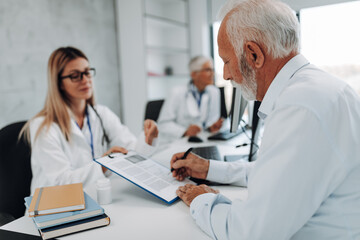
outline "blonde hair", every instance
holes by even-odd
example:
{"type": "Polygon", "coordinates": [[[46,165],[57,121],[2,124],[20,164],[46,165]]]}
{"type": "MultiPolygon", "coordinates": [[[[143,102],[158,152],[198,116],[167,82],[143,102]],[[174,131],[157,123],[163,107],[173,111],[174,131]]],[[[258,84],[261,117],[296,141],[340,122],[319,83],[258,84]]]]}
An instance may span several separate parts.
{"type": "MultiPolygon", "coordinates": [[[[48,89],[46,98],[44,108],[24,125],[19,135],[19,139],[23,134],[30,144],[30,132],[29,127],[31,120],[32,120],[38,117],[44,117],[44,119],[37,131],[34,139],[36,139],[42,130],[43,128],[48,129],[52,123],[56,123],[67,140],[68,141],[70,140],[71,124],[71,120],[69,112],[69,106],[70,102],[65,93],[60,87],[61,83],[61,76],[66,65],[71,61],[78,58],[85,58],[88,62],[88,59],[82,51],[73,47],[60,47],[53,52],[50,57],[48,63],[48,89]]],[[[93,94],[86,102],[93,107],[95,103],[93,94]]]]}

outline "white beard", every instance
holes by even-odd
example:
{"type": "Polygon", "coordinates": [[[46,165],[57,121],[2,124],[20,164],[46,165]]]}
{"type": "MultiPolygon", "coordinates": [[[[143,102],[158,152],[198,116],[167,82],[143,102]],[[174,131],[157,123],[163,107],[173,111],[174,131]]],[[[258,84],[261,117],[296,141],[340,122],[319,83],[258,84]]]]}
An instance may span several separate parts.
{"type": "Polygon", "coordinates": [[[256,99],[256,95],[257,85],[255,79],[249,80],[251,81],[243,79],[243,83],[241,84],[238,83],[233,80],[231,80],[231,82],[234,88],[235,87],[240,88],[243,96],[246,100],[251,101],[255,101],[256,99]]]}
{"type": "Polygon", "coordinates": [[[245,99],[249,101],[255,101],[256,99],[257,88],[257,84],[255,78],[251,80],[245,80],[244,78],[245,81],[241,88],[242,91],[245,99]]]}
{"type": "Polygon", "coordinates": [[[244,98],[249,101],[255,101],[256,99],[257,89],[257,85],[255,72],[253,68],[252,69],[248,63],[247,63],[245,54],[242,54],[239,60],[239,67],[241,74],[243,78],[242,84],[238,84],[237,82],[233,81],[231,82],[234,82],[236,86],[240,87],[244,98]]]}

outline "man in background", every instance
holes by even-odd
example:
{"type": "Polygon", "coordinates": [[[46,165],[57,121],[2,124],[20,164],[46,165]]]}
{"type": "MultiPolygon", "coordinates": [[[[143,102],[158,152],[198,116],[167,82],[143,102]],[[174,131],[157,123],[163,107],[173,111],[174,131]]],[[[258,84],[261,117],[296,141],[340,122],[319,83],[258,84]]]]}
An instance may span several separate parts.
{"type": "Polygon", "coordinates": [[[173,176],[180,180],[188,176],[226,183],[248,186],[248,199],[242,202],[238,200],[232,201],[205,185],[199,186],[187,185],[178,189],[177,194],[190,208],[191,215],[200,228],[214,239],[304,239],[360,239],[360,99],[353,89],[344,82],[318,69],[299,53],[299,24],[292,10],[282,2],[271,0],[229,1],[222,10],[224,18],[220,27],[218,36],[219,54],[224,62],[224,79],[230,80],[240,85],[243,95],[249,100],[257,100],[262,102],[258,112],[259,117],[265,121],[265,128],[258,157],[254,166],[250,163],[238,162],[231,163],[210,161],[190,153],[186,159],[182,159],[183,153],[174,154],[170,166],[175,169],[173,176]]]}
{"type": "Polygon", "coordinates": [[[179,138],[185,136],[194,136],[203,130],[208,130],[212,132],[218,131],[221,127],[223,121],[220,117],[220,91],[214,84],[214,72],[212,59],[204,56],[198,56],[193,58],[192,58],[189,64],[189,70],[191,74],[191,80],[187,86],[180,86],[174,88],[163,106],[158,121],[158,126],[161,133],[175,138],[179,138]]]}

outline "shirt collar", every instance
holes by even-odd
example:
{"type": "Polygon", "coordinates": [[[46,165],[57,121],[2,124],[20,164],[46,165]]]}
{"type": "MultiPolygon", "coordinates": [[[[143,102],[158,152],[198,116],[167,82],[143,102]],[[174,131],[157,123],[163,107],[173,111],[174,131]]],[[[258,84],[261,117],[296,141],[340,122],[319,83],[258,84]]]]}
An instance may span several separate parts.
{"type": "Polygon", "coordinates": [[[191,81],[189,85],[189,88],[192,93],[196,95],[196,98],[200,97],[200,96],[206,92],[207,92],[207,88],[206,86],[203,92],[201,92],[199,91],[197,87],[196,87],[192,81],[191,81]]]}
{"type": "Polygon", "coordinates": [[[70,116],[74,123],[74,125],[82,131],[83,128],[84,130],[84,125],[87,129],[87,121],[88,117],[90,121],[91,122],[95,121],[96,117],[97,117],[92,107],[88,104],[87,103],[86,110],[87,114],[85,114],[83,127],[81,130],[78,126],[75,119],[74,115],[70,109],[69,107],[68,110],[70,116]]]}
{"type": "Polygon", "coordinates": [[[199,93],[198,89],[197,88],[192,81],[191,81],[189,85],[189,89],[193,92],[199,93]]]}
{"type": "Polygon", "coordinates": [[[270,85],[267,91],[259,108],[258,115],[261,119],[265,119],[269,115],[273,109],[276,100],[282,91],[288,84],[288,80],[292,78],[295,73],[304,66],[309,64],[309,62],[302,54],[298,54],[287,62],[283,67],[278,73],[270,85]]]}

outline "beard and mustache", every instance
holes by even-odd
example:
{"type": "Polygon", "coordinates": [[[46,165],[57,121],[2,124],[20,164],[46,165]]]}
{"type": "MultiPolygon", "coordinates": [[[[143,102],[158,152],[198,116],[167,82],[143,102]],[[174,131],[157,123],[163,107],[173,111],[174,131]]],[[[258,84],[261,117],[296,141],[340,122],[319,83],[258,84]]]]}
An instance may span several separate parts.
{"type": "Polygon", "coordinates": [[[246,56],[244,52],[240,57],[239,62],[239,68],[243,78],[242,84],[237,83],[233,80],[231,80],[232,85],[235,87],[239,87],[241,90],[243,96],[246,100],[251,101],[256,101],[257,85],[255,71],[248,63],[246,60],[246,56]]]}

